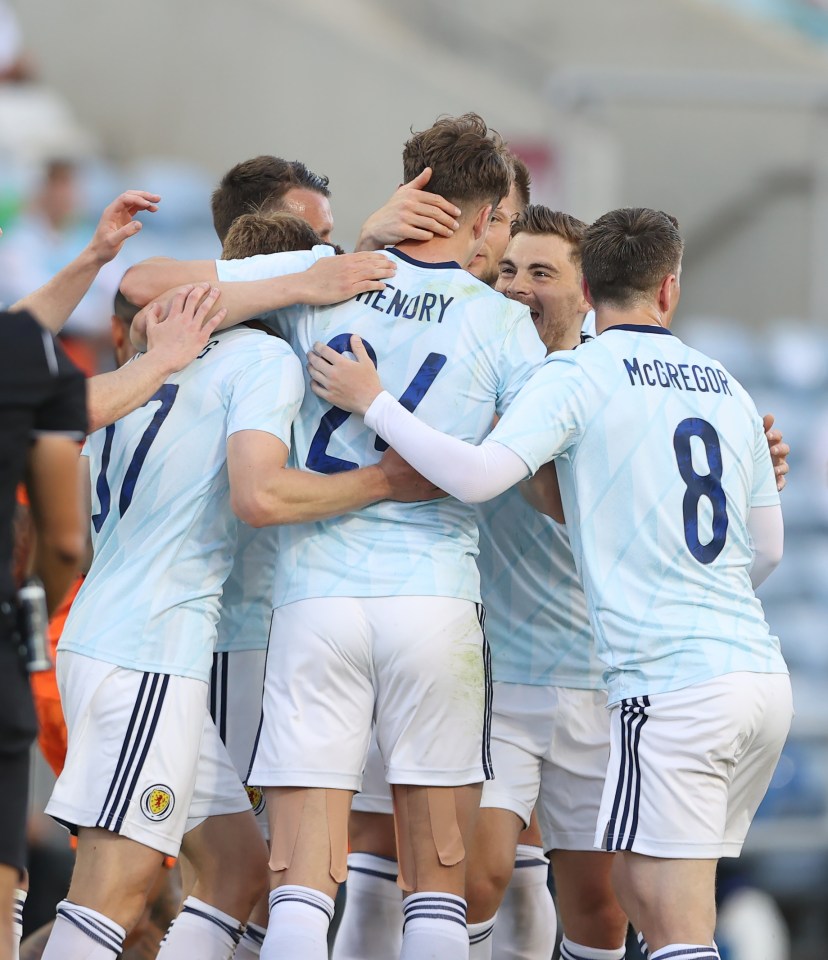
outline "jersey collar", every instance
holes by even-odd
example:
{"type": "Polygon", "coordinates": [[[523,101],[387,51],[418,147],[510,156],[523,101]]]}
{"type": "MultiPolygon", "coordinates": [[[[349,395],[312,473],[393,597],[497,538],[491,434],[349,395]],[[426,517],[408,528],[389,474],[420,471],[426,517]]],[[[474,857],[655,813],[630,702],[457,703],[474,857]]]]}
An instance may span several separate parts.
{"type": "Polygon", "coordinates": [[[418,260],[406,254],[394,247],[389,247],[386,252],[391,253],[410,264],[419,267],[431,269],[462,269],[459,263],[455,261],[439,262],[427,262],[418,260]]]}
{"type": "Polygon", "coordinates": [[[604,333],[616,330],[621,330],[641,333],[669,335],[673,336],[672,332],[666,328],[654,325],[640,324],[618,324],[607,328],[604,333]]]}

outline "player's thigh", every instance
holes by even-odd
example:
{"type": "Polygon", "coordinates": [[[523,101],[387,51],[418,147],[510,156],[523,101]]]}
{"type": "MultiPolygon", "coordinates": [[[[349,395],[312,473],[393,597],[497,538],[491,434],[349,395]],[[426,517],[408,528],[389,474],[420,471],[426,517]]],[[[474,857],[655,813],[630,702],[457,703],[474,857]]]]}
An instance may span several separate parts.
{"type": "Polygon", "coordinates": [[[627,850],[654,857],[707,860],[737,854],[744,836],[727,837],[726,826],[735,772],[749,754],[751,745],[764,726],[765,700],[759,691],[768,686],[762,675],[734,672],[676,691],[625,700],[613,707],[611,718],[611,752],[595,843],[609,850],[627,850]]]}
{"type": "Polygon", "coordinates": [[[361,600],[350,598],[315,598],[286,605],[273,611],[264,686],[262,724],[248,781],[255,786],[313,787],[359,791],[370,734],[374,699],[371,639],[361,600]]]}
{"type": "Polygon", "coordinates": [[[484,782],[481,803],[481,811],[489,808],[509,811],[517,816],[524,826],[528,826],[539,795],[543,759],[547,754],[552,734],[553,708],[552,693],[548,687],[496,682],[493,686],[493,706],[491,726],[491,750],[494,778],[484,782]]]}
{"type": "Polygon", "coordinates": [[[541,769],[538,814],[545,851],[558,850],[592,851],[610,751],[610,718],[606,706],[606,694],[602,691],[555,687],[548,690],[554,701],[551,711],[552,736],[541,769]]]}
{"type": "Polygon", "coordinates": [[[440,597],[394,597],[365,599],[364,606],[370,620],[377,691],[376,720],[377,737],[390,783],[449,786],[481,782],[492,774],[489,746],[491,691],[487,652],[476,605],[469,601],[440,597]]]}

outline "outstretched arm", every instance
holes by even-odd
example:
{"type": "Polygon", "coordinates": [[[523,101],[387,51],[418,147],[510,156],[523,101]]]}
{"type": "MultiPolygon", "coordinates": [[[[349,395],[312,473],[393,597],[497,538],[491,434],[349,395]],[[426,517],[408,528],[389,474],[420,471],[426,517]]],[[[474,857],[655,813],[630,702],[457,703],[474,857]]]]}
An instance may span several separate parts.
{"type": "Polygon", "coordinates": [[[455,205],[436,194],[424,190],[432,175],[432,168],[426,167],[418,176],[408,183],[400,186],[386,203],[366,220],[361,229],[355,250],[376,250],[408,239],[424,241],[432,239],[436,236],[451,237],[459,225],[457,219],[462,212],[455,205]]]}
{"type": "Polygon", "coordinates": [[[156,211],[160,196],[146,192],[130,190],[124,193],[105,209],[90,242],[80,255],[43,286],[12,306],[11,310],[29,310],[43,326],[55,334],[59,332],[89,288],[103,265],[115,257],[127,239],[137,234],[141,228],[141,223],[133,218],[138,211],[156,211]]]}
{"type": "MultiPolygon", "coordinates": [[[[314,262],[307,270],[270,279],[246,281],[214,282],[214,286],[221,294],[222,307],[226,312],[216,328],[223,329],[269,312],[296,304],[327,305],[349,299],[361,293],[385,288],[384,280],[393,276],[397,265],[388,257],[379,253],[360,253],[347,255],[324,257],[314,262]]],[[[147,313],[143,311],[132,321],[131,336],[133,345],[144,350],[147,313]]],[[[181,288],[170,290],[165,288],[156,300],[163,308],[181,288]]],[[[131,299],[123,282],[121,290],[131,299]]],[[[130,302],[144,303],[141,299],[130,302]]],[[[192,261],[196,266],[202,261],[192,261]]]]}

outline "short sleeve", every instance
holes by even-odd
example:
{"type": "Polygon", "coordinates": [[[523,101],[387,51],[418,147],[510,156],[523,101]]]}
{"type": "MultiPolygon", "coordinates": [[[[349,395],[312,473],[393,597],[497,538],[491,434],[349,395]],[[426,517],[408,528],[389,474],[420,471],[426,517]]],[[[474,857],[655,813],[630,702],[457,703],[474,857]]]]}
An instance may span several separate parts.
{"type": "Polygon", "coordinates": [[[498,372],[499,378],[496,408],[498,415],[502,415],[515,398],[520,390],[545,361],[546,349],[538,334],[527,309],[521,308],[514,324],[510,327],[502,347],[498,372]]]}
{"type": "Polygon", "coordinates": [[[234,381],[228,409],[227,436],[246,430],[259,430],[275,436],[290,448],[291,426],[301,404],[304,393],[304,380],[302,366],[298,358],[283,341],[269,339],[261,347],[256,358],[246,365],[234,381]]]}
{"type": "Polygon", "coordinates": [[[231,260],[216,260],[217,277],[219,281],[228,282],[265,280],[302,272],[310,267],[322,257],[335,255],[334,249],[327,245],[320,245],[309,251],[296,251],[259,255],[243,259],[231,260]]]}
{"type": "Polygon", "coordinates": [[[87,433],[86,381],[84,375],[74,365],[48,331],[41,329],[45,374],[48,379],[48,384],[43,401],[35,412],[32,429],[33,434],[56,433],[64,434],[81,441],[87,433]]]}
{"type": "Polygon", "coordinates": [[[584,419],[584,378],[570,351],[551,355],[522,388],[488,438],[509,448],[523,460],[533,474],[544,464],[571,446],[580,435],[584,419]]]}
{"type": "Polygon", "coordinates": [[[757,413],[754,423],[755,430],[754,445],[754,462],[753,481],[750,504],[751,507],[773,506],[780,503],[780,497],[777,488],[775,475],[763,424],[757,413]]]}

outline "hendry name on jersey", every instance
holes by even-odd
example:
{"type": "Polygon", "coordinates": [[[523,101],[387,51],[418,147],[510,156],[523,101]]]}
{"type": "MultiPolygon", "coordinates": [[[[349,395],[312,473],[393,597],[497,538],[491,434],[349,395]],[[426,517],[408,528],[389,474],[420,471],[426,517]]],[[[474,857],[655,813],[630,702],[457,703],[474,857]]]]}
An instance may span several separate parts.
{"type": "Polygon", "coordinates": [[[691,392],[711,393],[732,395],[725,372],[720,369],[709,366],[703,367],[697,364],[675,364],[656,359],[641,363],[636,356],[631,359],[622,360],[632,385],[670,387],[691,392]]]}
{"type": "Polygon", "coordinates": [[[411,296],[386,281],[384,290],[367,292],[356,296],[357,301],[365,303],[374,309],[389,315],[422,321],[442,323],[445,312],[455,298],[453,296],[445,297],[441,294],[435,294],[428,292],[411,296]],[[385,302],[390,297],[389,302],[385,302]]]}

